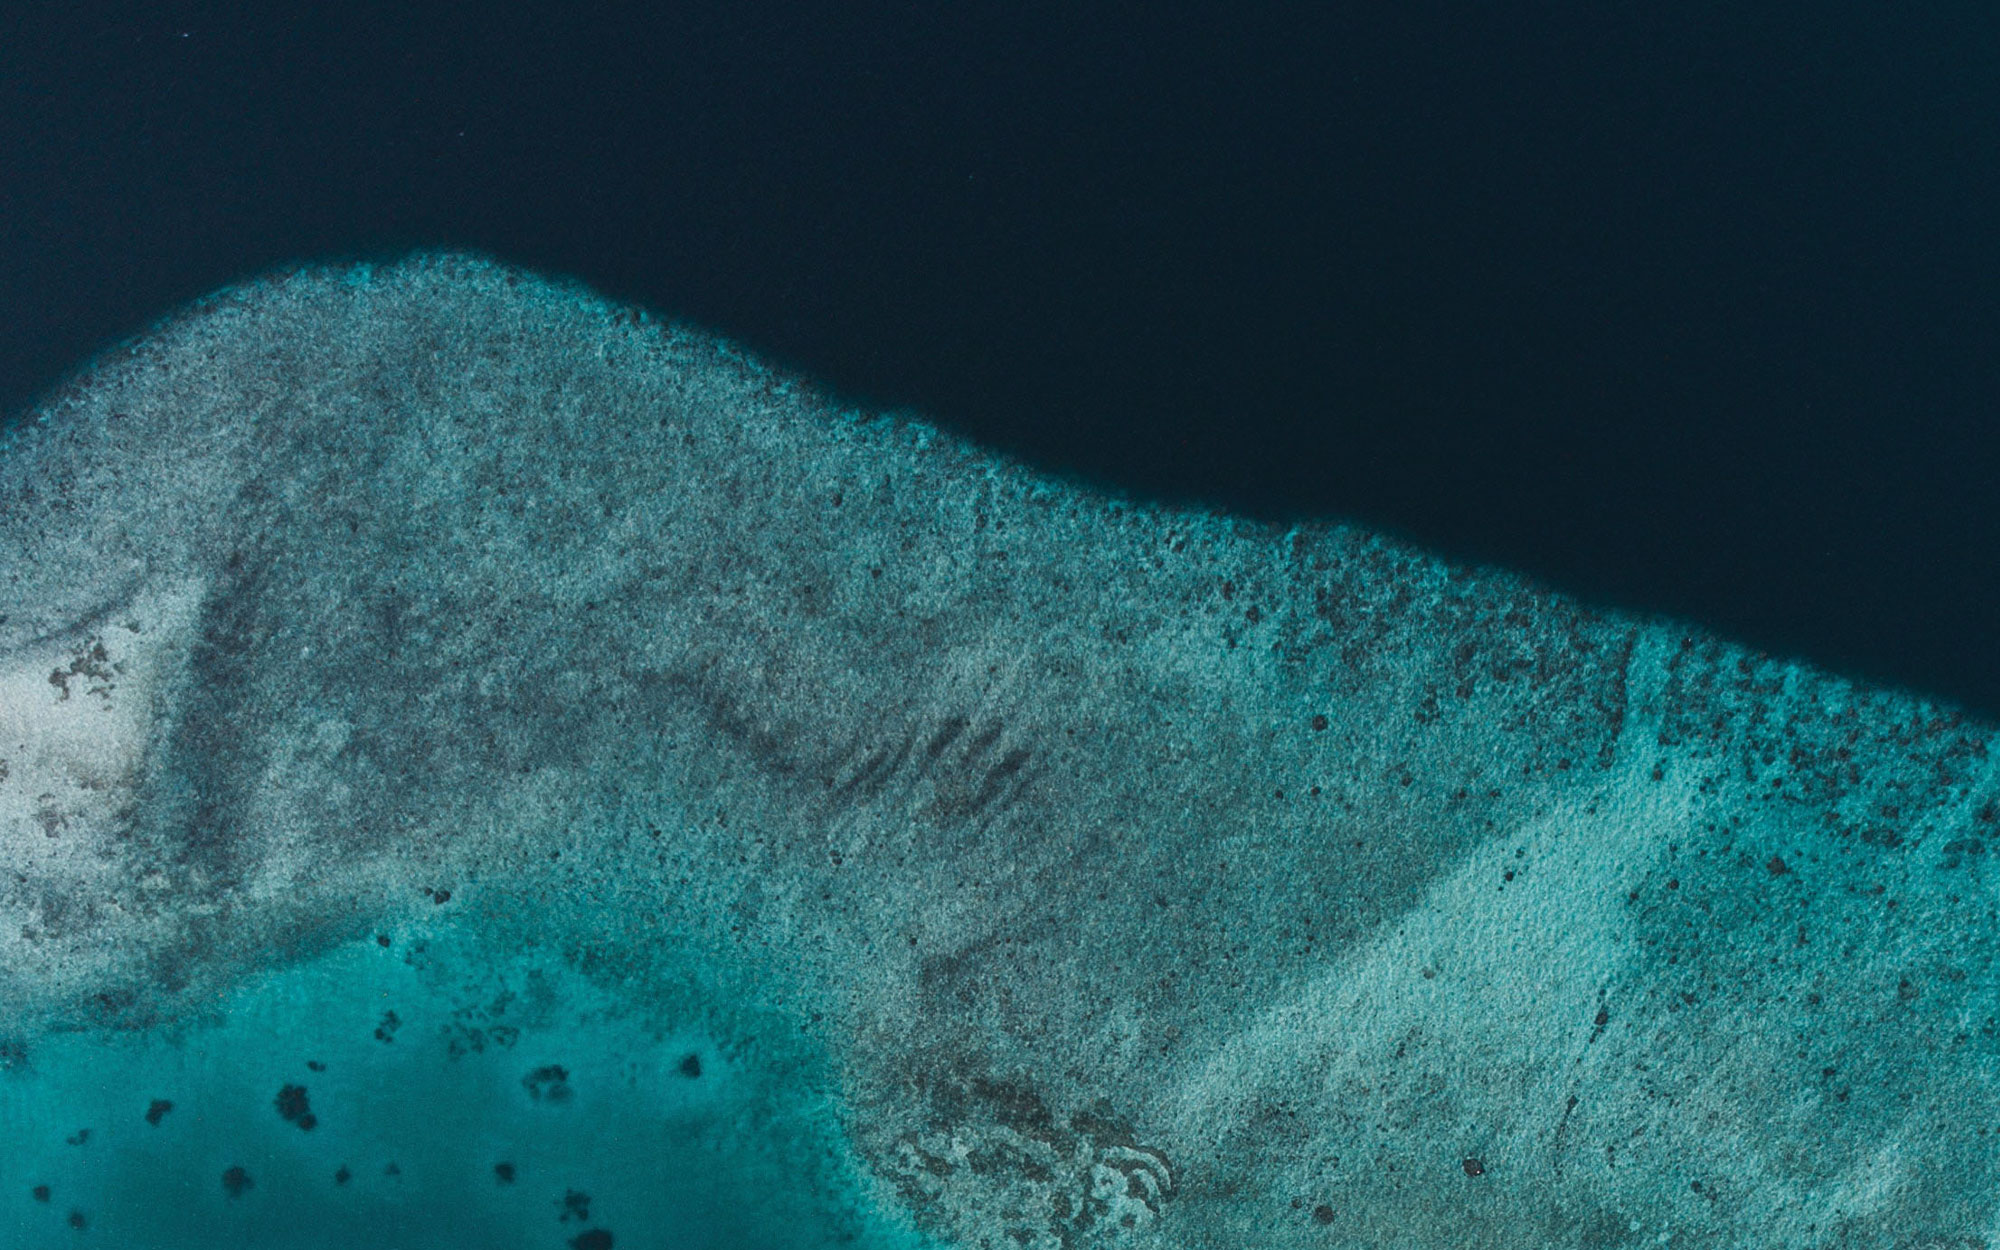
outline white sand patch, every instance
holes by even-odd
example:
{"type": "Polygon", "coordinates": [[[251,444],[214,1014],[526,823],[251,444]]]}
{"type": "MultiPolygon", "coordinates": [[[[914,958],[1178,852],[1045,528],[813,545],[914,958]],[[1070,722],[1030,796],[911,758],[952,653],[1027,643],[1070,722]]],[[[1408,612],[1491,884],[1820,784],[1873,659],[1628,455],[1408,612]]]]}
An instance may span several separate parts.
{"type": "Polygon", "coordinates": [[[158,689],[179,669],[201,597],[199,585],[182,584],[140,595],[91,628],[0,658],[0,760],[6,761],[0,791],[0,861],[15,874],[59,876],[69,881],[98,871],[105,862],[101,846],[133,796],[149,746],[158,689]]]}
{"type": "Polygon", "coordinates": [[[1256,1024],[1236,1034],[1191,1077],[1188,1093],[1189,1112],[1210,1117],[1287,1072],[1318,1071],[1326,1089],[1335,1089],[1395,1050],[1399,1039],[1420,1028],[1434,1048],[1529,1066],[1546,1059],[1551,1026],[1587,1036],[1601,991],[1627,960],[1623,900],[1687,817],[1683,797],[1633,780],[1613,800],[1554,812],[1538,824],[1481,846],[1435,886],[1404,920],[1302,985],[1293,997],[1268,1009],[1256,1024]]]}

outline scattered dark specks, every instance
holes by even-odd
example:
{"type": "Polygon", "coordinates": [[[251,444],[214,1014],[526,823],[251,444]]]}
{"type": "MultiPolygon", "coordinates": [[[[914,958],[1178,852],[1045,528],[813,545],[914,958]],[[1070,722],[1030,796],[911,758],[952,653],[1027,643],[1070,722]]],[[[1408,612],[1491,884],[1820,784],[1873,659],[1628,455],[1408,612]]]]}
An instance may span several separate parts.
{"type": "Polygon", "coordinates": [[[334,1175],[334,1180],[337,1185],[346,1185],[352,1178],[352,1171],[344,1164],[339,1167],[334,1175]]]}
{"type": "Polygon", "coordinates": [[[274,1101],[275,1109],[285,1121],[296,1124],[301,1130],[310,1131],[317,1125],[316,1116],[311,1112],[306,1088],[299,1085],[287,1084],[282,1087],[274,1101]]]}
{"type": "Polygon", "coordinates": [[[87,1219],[83,1211],[73,1209],[68,1213],[67,1222],[72,1229],[83,1231],[87,1226],[87,1219]]]}
{"type": "Polygon", "coordinates": [[[88,1142],[91,1135],[91,1129],[87,1127],[80,1129],[74,1134],[65,1139],[68,1145],[75,1146],[81,1146],[88,1142]]]}
{"type": "Polygon", "coordinates": [[[500,1162],[495,1164],[493,1168],[497,1183],[510,1184],[516,1180],[516,1169],[514,1164],[510,1162],[500,1162]]]}
{"type": "Polygon", "coordinates": [[[172,1110],[174,1105],[170,1100],[162,1099],[154,1099],[150,1103],[144,1117],[147,1123],[152,1126],[157,1127],[165,1116],[172,1110]]]}
{"type": "Polygon", "coordinates": [[[1774,876],[1786,875],[1790,870],[1781,856],[1773,855],[1766,865],[1767,870],[1774,876]]]}
{"type": "Polygon", "coordinates": [[[34,1200],[44,1203],[49,1202],[51,1197],[51,1187],[46,1184],[39,1184],[34,1186],[31,1192],[34,1200]]]}
{"type": "Polygon", "coordinates": [[[609,1231],[601,1229],[587,1230],[568,1242],[574,1250],[613,1250],[613,1236],[609,1231]]]}
{"type": "Polygon", "coordinates": [[[702,1074],[702,1065],[698,1054],[689,1053],[679,1064],[677,1070],[683,1076],[690,1079],[699,1078],[702,1074]]]}
{"type": "Polygon", "coordinates": [[[1310,725],[1315,732],[1324,732],[1329,726],[1329,719],[1323,714],[1316,714],[1311,718],[1310,725]]]}
{"type": "Polygon", "coordinates": [[[574,1093],[568,1083],[568,1074],[566,1069],[559,1065],[547,1065],[533,1070],[524,1077],[522,1083],[535,1101],[566,1102],[574,1093]]]}
{"type": "Polygon", "coordinates": [[[566,1222],[573,1219],[579,1222],[589,1222],[589,1214],[590,1194],[571,1189],[566,1191],[559,1204],[560,1208],[559,1222],[566,1222]]]}
{"type": "Polygon", "coordinates": [[[1334,1212],[1328,1204],[1319,1204],[1312,1209],[1312,1217],[1314,1222],[1323,1226],[1331,1224],[1335,1217],[1334,1212]]]}
{"type": "Polygon", "coordinates": [[[222,1174],[221,1180],[224,1190],[231,1199],[239,1198],[254,1185],[252,1178],[241,1165],[231,1165],[222,1174]]]}
{"type": "Polygon", "coordinates": [[[1477,1177],[1483,1175],[1485,1168],[1483,1161],[1476,1157],[1467,1157],[1462,1160],[1462,1169],[1467,1177],[1477,1177]]]}

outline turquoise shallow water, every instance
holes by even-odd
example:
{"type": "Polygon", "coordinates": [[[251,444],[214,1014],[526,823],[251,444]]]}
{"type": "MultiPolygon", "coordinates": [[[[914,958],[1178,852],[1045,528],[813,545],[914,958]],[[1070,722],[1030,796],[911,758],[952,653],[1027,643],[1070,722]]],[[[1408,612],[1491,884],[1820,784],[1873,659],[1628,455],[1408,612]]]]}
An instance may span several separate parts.
{"type": "Polygon", "coordinates": [[[2000,1010],[1993,965],[2000,779],[1993,728],[1947,707],[1747,651],[1674,622],[1628,618],[1332,522],[1281,528],[1099,495],[952,440],[913,416],[856,412],[709,336],[477,258],[427,255],[387,269],[300,270],[220,293],[97,363],[7,438],[0,490],[0,1245],[494,1247],[957,1246],[991,1250],[1559,1247],[1968,1250],[2000,1240],[2000,1010]]]}
{"type": "Polygon", "coordinates": [[[820,1072],[793,1037],[712,1033],[717,1013],[697,1010],[673,1021],[581,976],[549,950],[502,954],[467,940],[456,924],[438,923],[334,947],[309,962],[253,977],[163,1030],[50,1035],[10,1075],[0,1110],[0,1179],[8,1246],[127,1246],[412,1247],[798,1247],[920,1244],[865,1213],[820,1072]]]}

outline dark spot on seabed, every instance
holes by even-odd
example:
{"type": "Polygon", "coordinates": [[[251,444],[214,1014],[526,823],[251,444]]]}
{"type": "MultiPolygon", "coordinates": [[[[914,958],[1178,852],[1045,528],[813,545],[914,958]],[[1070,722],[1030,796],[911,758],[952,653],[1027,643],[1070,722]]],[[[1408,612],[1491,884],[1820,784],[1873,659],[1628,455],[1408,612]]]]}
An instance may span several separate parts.
{"type": "Polygon", "coordinates": [[[575,1250],[613,1250],[613,1235],[607,1230],[597,1229],[587,1231],[570,1240],[570,1246],[575,1250]]]}
{"type": "Polygon", "coordinates": [[[385,1012],[374,1032],[376,1039],[385,1043],[393,1042],[395,1033],[400,1027],[402,1022],[396,1012],[390,1010],[385,1012]]]}
{"type": "Polygon", "coordinates": [[[1467,1177],[1477,1177],[1483,1174],[1485,1170],[1483,1163],[1478,1157],[1467,1157],[1462,1162],[1462,1168],[1467,1177]]]}
{"type": "Polygon", "coordinates": [[[51,1195],[51,1188],[46,1184],[37,1184],[31,1191],[33,1197],[36,1201],[46,1203],[50,1201],[51,1195]]]}
{"type": "Polygon", "coordinates": [[[221,1182],[228,1196],[233,1199],[239,1198],[255,1184],[245,1169],[239,1165],[232,1165],[222,1173],[221,1182]]]}
{"type": "Polygon", "coordinates": [[[317,1120],[310,1108],[306,1087],[288,1084],[283,1086],[274,1101],[275,1108],[283,1119],[298,1126],[301,1130],[310,1131],[316,1126],[317,1120]]]}
{"type": "Polygon", "coordinates": [[[148,1124],[157,1127],[165,1116],[172,1110],[174,1105],[170,1100],[160,1099],[154,1099],[150,1103],[144,1117],[148,1124]]]}
{"type": "Polygon", "coordinates": [[[87,1227],[87,1220],[85,1215],[82,1211],[72,1209],[67,1218],[68,1225],[73,1229],[80,1231],[87,1227]]]}
{"type": "Polygon", "coordinates": [[[347,1166],[343,1165],[339,1167],[334,1176],[335,1183],[338,1185],[346,1185],[353,1175],[347,1166]]]}
{"type": "Polygon", "coordinates": [[[493,1169],[498,1183],[509,1184],[513,1183],[516,1177],[515,1165],[510,1162],[501,1162],[495,1164],[493,1169]]]}
{"type": "Polygon", "coordinates": [[[566,1192],[560,1203],[562,1209],[558,1218],[560,1222],[566,1222],[573,1219],[579,1222],[589,1222],[589,1214],[590,1194],[571,1189],[566,1192]]]}
{"type": "Polygon", "coordinates": [[[535,1069],[524,1077],[522,1083],[536,1101],[562,1102],[569,1099],[573,1092],[568,1083],[568,1074],[566,1069],[559,1065],[547,1065],[535,1069]]]}
{"type": "Polygon", "coordinates": [[[89,1140],[92,1130],[86,1127],[81,1129],[66,1139],[67,1144],[74,1146],[82,1146],[89,1140]]]}
{"type": "Polygon", "coordinates": [[[698,1055],[690,1053],[678,1064],[678,1071],[686,1078],[699,1078],[702,1074],[702,1066],[698,1055]]]}
{"type": "Polygon", "coordinates": [[[306,1063],[307,1068],[316,1073],[326,1071],[326,1065],[322,1062],[315,1060],[308,1060],[306,1063]]]}
{"type": "Polygon", "coordinates": [[[1312,1217],[1317,1224],[1328,1225],[1333,1222],[1335,1214],[1331,1207],[1325,1204],[1321,1204],[1314,1207],[1312,1217]]]}

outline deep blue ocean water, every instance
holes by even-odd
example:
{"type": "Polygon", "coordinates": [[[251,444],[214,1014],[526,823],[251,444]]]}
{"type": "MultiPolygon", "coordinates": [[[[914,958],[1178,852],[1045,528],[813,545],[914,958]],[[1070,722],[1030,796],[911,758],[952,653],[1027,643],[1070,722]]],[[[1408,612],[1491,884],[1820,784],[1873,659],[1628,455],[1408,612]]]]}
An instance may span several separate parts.
{"type": "Polygon", "coordinates": [[[1457,555],[1520,567],[1594,599],[1705,620],[1759,644],[1992,709],[2000,680],[1985,643],[2000,620],[2000,589],[1975,570],[2000,539],[1985,485],[1995,473],[1996,212],[2000,26],[1981,5],[1472,5],[1174,5],[701,3],[565,8],[507,3],[450,14],[389,5],[16,6],[0,19],[0,407],[18,408],[100,347],[220,284],[298,259],[393,253],[412,245],[479,248],[709,327],[868,403],[910,408],[1046,466],[1144,494],[1215,501],[1266,517],[1354,517],[1457,555]]]}

